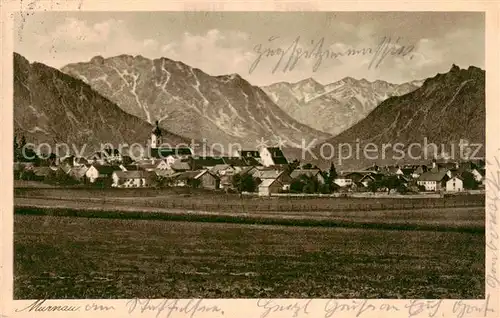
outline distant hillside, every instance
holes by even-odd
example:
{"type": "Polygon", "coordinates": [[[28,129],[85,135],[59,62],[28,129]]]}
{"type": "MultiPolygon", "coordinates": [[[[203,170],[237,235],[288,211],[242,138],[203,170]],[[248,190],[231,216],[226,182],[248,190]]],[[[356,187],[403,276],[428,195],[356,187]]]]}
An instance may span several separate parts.
{"type": "Polygon", "coordinates": [[[237,74],[212,76],[181,62],[163,58],[151,60],[140,56],[121,55],[109,58],[95,57],[89,62],[71,64],[62,68],[63,72],[83,80],[101,94],[114,102],[126,112],[137,116],[150,123],[159,120],[160,126],[183,136],[200,140],[205,138],[208,143],[239,143],[244,147],[254,148],[257,140],[263,139],[270,140],[279,136],[291,146],[300,146],[303,138],[310,140],[314,139],[327,140],[331,135],[311,128],[294,120],[273,102],[259,87],[253,86],[237,74]]]}
{"type": "MultiPolygon", "coordinates": [[[[31,63],[19,54],[14,53],[13,61],[14,65],[14,127],[16,136],[25,135],[27,142],[56,144],[61,143],[73,144],[79,148],[86,144],[86,153],[100,148],[101,143],[112,143],[115,147],[120,143],[132,144],[136,142],[145,146],[153,126],[138,118],[123,111],[113,103],[99,94],[81,80],[76,79],[57,70],[40,63],[31,63]]],[[[165,141],[174,144],[187,142],[186,138],[164,131],[165,141]]]]}
{"type": "Polygon", "coordinates": [[[424,81],[414,81],[402,84],[393,84],[379,80],[371,82],[364,79],[358,80],[347,77],[336,82],[324,86],[311,78],[295,83],[280,82],[262,88],[276,104],[292,117],[298,121],[319,130],[335,135],[339,134],[362,119],[382,101],[392,96],[400,96],[419,88],[424,81]]]}

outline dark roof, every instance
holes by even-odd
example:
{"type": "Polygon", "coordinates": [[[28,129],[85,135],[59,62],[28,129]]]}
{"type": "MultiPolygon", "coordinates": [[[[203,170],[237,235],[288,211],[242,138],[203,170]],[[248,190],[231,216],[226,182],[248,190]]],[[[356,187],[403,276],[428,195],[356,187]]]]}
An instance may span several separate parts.
{"type": "Polygon", "coordinates": [[[276,157],[285,157],[281,149],[277,147],[270,147],[266,148],[270,153],[273,158],[276,157]]]}
{"type": "Polygon", "coordinates": [[[252,176],[258,178],[262,180],[267,179],[273,179],[278,178],[282,173],[283,175],[284,171],[282,171],[274,169],[267,169],[263,170],[257,170],[253,172],[252,176]]]}
{"type": "Polygon", "coordinates": [[[403,168],[401,169],[404,175],[410,175],[416,170],[413,168],[403,168]]]}
{"type": "Polygon", "coordinates": [[[457,163],[451,162],[446,162],[444,163],[437,163],[437,165],[439,168],[452,169],[456,169],[457,165],[457,163]]]}
{"type": "Polygon", "coordinates": [[[176,179],[181,180],[193,179],[201,173],[201,171],[184,171],[186,172],[182,172],[176,179]]]}
{"type": "Polygon", "coordinates": [[[418,179],[420,181],[439,181],[437,182],[444,180],[447,176],[446,171],[442,170],[434,172],[432,171],[428,171],[422,174],[418,179]]]}
{"type": "Polygon", "coordinates": [[[128,171],[130,171],[141,170],[141,166],[138,164],[131,164],[127,165],[123,165],[124,168],[128,171]]]}
{"type": "Polygon", "coordinates": [[[261,165],[260,163],[256,158],[252,157],[244,157],[244,159],[247,164],[248,165],[252,166],[256,166],[261,165]]]}
{"type": "Polygon", "coordinates": [[[295,178],[301,175],[305,175],[309,177],[315,176],[319,174],[321,175],[321,171],[318,169],[295,169],[290,173],[290,177],[295,178]]]}
{"type": "Polygon", "coordinates": [[[238,157],[222,157],[223,162],[226,164],[233,166],[246,166],[248,165],[246,161],[242,158],[238,157]]]}
{"type": "Polygon", "coordinates": [[[256,169],[255,166],[248,166],[244,168],[240,171],[237,173],[241,175],[249,173],[251,170],[256,169]]]}
{"type": "Polygon", "coordinates": [[[150,151],[150,157],[155,158],[165,158],[171,155],[176,156],[190,156],[193,154],[191,149],[186,147],[177,147],[173,148],[152,148],[150,151]]]}
{"type": "Polygon", "coordinates": [[[453,176],[461,174],[461,173],[466,170],[458,169],[451,169],[447,171],[450,173],[451,177],[453,177],[453,176]]]}
{"type": "Polygon", "coordinates": [[[275,165],[284,165],[288,164],[288,162],[286,158],[284,157],[272,157],[272,159],[275,165]]]}
{"type": "Polygon", "coordinates": [[[137,164],[141,170],[154,169],[156,168],[158,164],[149,162],[142,162],[144,163],[139,163],[137,164]]]}
{"type": "Polygon", "coordinates": [[[356,181],[353,182],[362,182],[362,180],[369,178],[369,179],[374,180],[381,180],[384,176],[384,174],[380,173],[368,173],[370,174],[366,174],[362,177],[356,181]]]}
{"type": "Polygon", "coordinates": [[[195,169],[200,169],[206,167],[212,167],[219,164],[224,164],[224,160],[220,157],[193,157],[190,161],[192,164],[192,168],[195,169]]]}
{"type": "Polygon", "coordinates": [[[445,173],[449,171],[450,169],[443,167],[436,166],[436,167],[426,170],[429,172],[435,173],[439,172],[443,172],[445,173]]]}
{"type": "Polygon", "coordinates": [[[100,173],[98,174],[110,175],[115,171],[121,171],[121,169],[119,166],[113,165],[94,165],[94,166],[97,170],[100,173]]]}
{"type": "Polygon", "coordinates": [[[255,150],[240,150],[239,152],[241,156],[241,157],[248,158],[259,158],[260,156],[260,155],[259,151],[255,150]]]}
{"type": "Polygon", "coordinates": [[[449,180],[454,179],[452,178],[456,178],[459,179],[463,181],[464,180],[464,176],[463,178],[462,176],[457,174],[457,175],[452,176],[449,180]]]}

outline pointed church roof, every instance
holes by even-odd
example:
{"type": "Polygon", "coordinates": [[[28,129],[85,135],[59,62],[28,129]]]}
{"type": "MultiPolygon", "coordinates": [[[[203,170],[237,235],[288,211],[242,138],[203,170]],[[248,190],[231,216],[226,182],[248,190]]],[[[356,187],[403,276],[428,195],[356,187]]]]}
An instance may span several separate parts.
{"type": "Polygon", "coordinates": [[[159,127],[159,121],[156,121],[155,123],[155,127],[152,132],[154,134],[157,136],[161,136],[162,134],[161,129],[159,127]]]}

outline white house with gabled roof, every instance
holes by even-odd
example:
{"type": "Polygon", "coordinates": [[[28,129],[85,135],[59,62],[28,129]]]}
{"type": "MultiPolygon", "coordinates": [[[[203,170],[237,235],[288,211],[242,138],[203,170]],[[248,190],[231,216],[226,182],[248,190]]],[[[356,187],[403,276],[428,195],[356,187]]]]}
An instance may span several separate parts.
{"type": "Polygon", "coordinates": [[[445,191],[450,192],[459,192],[464,191],[463,180],[460,176],[456,175],[446,181],[446,186],[445,191]]]}

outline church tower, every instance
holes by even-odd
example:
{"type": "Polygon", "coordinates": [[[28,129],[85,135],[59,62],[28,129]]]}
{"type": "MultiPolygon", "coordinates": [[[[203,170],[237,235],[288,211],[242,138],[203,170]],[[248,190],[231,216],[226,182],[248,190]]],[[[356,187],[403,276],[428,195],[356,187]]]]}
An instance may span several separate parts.
{"type": "Polygon", "coordinates": [[[159,127],[159,123],[157,120],[155,123],[156,125],[151,134],[151,148],[158,148],[162,143],[162,135],[161,130],[159,127]]]}

